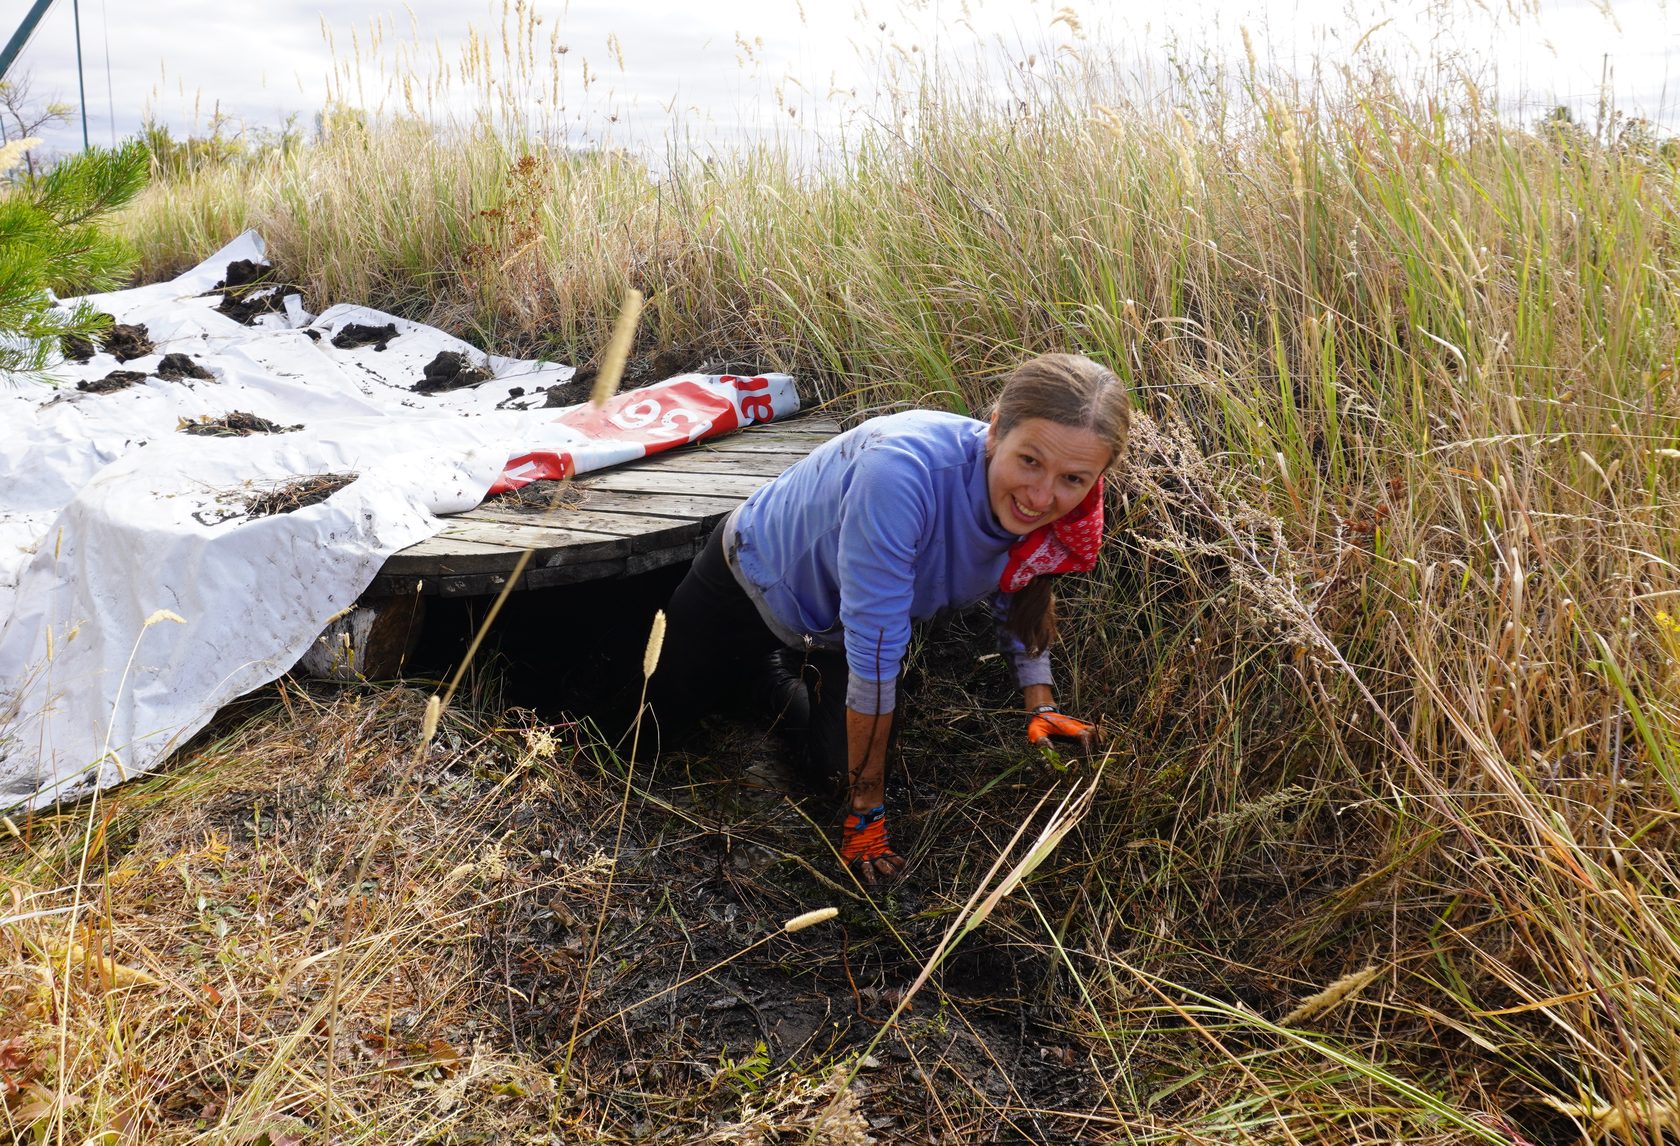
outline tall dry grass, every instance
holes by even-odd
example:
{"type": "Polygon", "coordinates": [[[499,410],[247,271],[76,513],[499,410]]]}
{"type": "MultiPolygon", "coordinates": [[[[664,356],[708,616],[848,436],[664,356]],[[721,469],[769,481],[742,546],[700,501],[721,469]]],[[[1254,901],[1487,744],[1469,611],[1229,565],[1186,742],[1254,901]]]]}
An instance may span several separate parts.
{"type": "Polygon", "coordinates": [[[317,300],[356,299],[441,324],[491,344],[588,362],[629,287],[645,291],[651,343],[723,350],[795,372],[816,394],[860,411],[922,403],[981,411],[999,370],[1040,349],[1079,349],[1116,366],[1149,416],[1116,494],[1119,522],[1102,577],[1078,588],[1063,647],[1072,700],[1117,728],[1129,775],[1024,892],[1035,913],[991,922],[1047,949],[1081,1029],[1114,1057],[1118,1099],[1201,1140],[1338,1141],[1602,1133],[1647,1143],[1674,1129],[1680,1064],[1680,913],[1673,862],[1680,798],[1676,706],[1676,337],[1676,166],[1639,133],[1503,121],[1492,93],[1448,84],[1420,99],[1379,67],[1310,91],[1252,70],[1131,98],[1104,62],[1088,57],[997,99],[949,89],[907,88],[902,130],[877,126],[828,164],[792,164],[771,144],[728,158],[671,157],[659,176],[626,154],[543,149],[495,97],[469,125],[443,130],[405,113],[370,123],[347,117],[310,148],[154,187],[125,225],[154,273],[194,260],[247,225],[261,229],[285,274],[317,300]],[[1287,1025],[1277,1021],[1324,987],[1370,965],[1380,970],[1325,1013],[1287,1025]]]}

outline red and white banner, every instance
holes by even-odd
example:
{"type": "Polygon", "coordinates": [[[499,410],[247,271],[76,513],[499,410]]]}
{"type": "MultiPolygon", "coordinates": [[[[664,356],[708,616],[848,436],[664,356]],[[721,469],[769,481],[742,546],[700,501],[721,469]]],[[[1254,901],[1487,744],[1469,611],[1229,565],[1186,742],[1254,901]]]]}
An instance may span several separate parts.
{"type": "Polygon", "coordinates": [[[798,412],[798,400],[791,377],[782,373],[747,377],[687,375],[615,395],[598,409],[587,404],[568,408],[551,418],[543,433],[556,436],[573,435],[574,445],[528,451],[512,457],[489,492],[494,494],[516,489],[537,480],[557,480],[659,452],[759,422],[766,422],[798,412]]]}

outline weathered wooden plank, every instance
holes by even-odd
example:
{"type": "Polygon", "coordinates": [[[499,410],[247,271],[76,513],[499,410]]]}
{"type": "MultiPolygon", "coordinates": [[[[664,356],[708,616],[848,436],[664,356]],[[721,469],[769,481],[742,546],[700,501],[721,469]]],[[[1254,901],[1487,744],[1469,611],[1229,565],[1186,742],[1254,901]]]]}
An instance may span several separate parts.
{"type": "Polygon", "coordinates": [[[632,554],[626,561],[626,575],[634,575],[678,563],[691,561],[699,552],[705,542],[705,538],[697,538],[694,542],[684,545],[669,547],[643,554],[632,554]]]}
{"type": "Polygon", "coordinates": [[[593,504],[580,508],[563,508],[551,511],[494,506],[488,503],[463,514],[459,518],[519,525],[536,523],[624,537],[629,543],[631,552],[647,551],[697,537],[700,533],[699,518],[666,517],[593,508],[593,504]]]}
{"type": "Polygon", "coordinates": [[[807,455],[808,451],[731,453],[699,450],[680,450],[658,455],[646,461],[617,468],[618,473],[654,471],[699,474],[731,474],[753,476],[775,477],[807,455]]]}
{"type": "Polygon", "coordinates": [[[734,435],[708,442],[697,443],[690,450],[730,454],[753,453],[796,453],[802,456],[834,435],[797,435],[775,436],[755,432],[734,435]]]}
{"type": "Polygon", "coordinates": [[[745,498],[604,489],[594,489],[590,495],[590,507],[621,509],[629,512],[698,522],[702,530],[707,529],[742,502],[745,498]]]}
{"type": "MultiPolygon", "coordinates": [[[[544,588],[636,574],[691,560],[702,542],[697,540],[621,558],[549,566],[529,565],[515,588],[520,591],[535,588],[544,588]]],[[[497,572],[435,574],[426,577],[379,575],[370,591],[433,595],[444,597],[477,596],[499,593],[511,573],[511,568],[497,572]]]]}
{"type": "Polygon", "coordinates": [[[420,576],[429,574],[444,575],[508,568],[517,560],[520,550],[503,545],[490,545],[458,539],[445,539],[434,536],[407,548],[387,559],[381,574],[420,576]]]}
{"type": "Polygon", "coordinates": [[[628,540],[621,536],[559,527],[546,521],[514,523],[473,518],[462,515],[451,518],[449,524],[433,539],[462,540],[482,544],[507,546],[515,550],[536,549],[545,564],[595,560],[626,556],[630,551],[628,540]]]}
{"type": "Polygon", "coordinates": [[[752,443],[801,443],[812,446],[841,432],[839,422],[826,419],[815,419],[808,421],[802,419],[793,423],[780,423],[752,427],[747,430],[729,434],[695,443],[698,448],[733,449],[746,448],[752,443]]]}
{"type": "Polygon", "coordinates": [[[645,468],[619,468],[581,479],[592,490],[700,495],[742,500],[771,480],[774,475],[736,475],[716,474],[698,475],[662,472],[645,468]]]}

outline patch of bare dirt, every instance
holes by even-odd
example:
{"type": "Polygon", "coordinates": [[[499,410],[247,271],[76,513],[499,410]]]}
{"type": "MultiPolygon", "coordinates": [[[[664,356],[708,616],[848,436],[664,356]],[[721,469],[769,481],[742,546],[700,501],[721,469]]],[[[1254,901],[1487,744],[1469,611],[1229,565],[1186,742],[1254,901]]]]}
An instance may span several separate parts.
{"type": "MultiPolygon", "coordinates": [[[[995,787],[987,801],[970,795],[996,763],[973,759],[966,739],[917,755],[927,773],[889,797],[910,875],[870,895],[846,877],[832,854],[832,806],[789,788],[775,739],[726,717],[705,730],[700,753],[653,751],[649,728],[633,767],[579,722],[505,710],[482,724],[451,709],[429,744],[420,739],[425,695],[407,689],[320,691],[289,686],[261,722],[237,713],[202,737],[203,759],[185,754],[179,795],[125,806],[102,836],[115,944],[172,981],[209,983],[196,1007],[171,1002],[181,1028],[140,1028],[122,1052],[156,1074],[145,1126],[152,1140],[175,1142],[230,1130],[283,1043],[287,1134],[319,1134],[334,1112],[322,1079],[361,1111],[424,1115],[443,1141],[544,1141],[555,1122],[591,1129],[580,1140],[717,1146],[723,1142],[1056,1143],[1108,1140],[1119,1121],[1042,928],[1009,901],[961,943],[883,1035],[882,1029],[940,942],[961,902],[1038,793],[995,787]],[[786,920],[823,905],[840,909],[835,920],[787,934],[786,920]]],[[[1053,919],[1067,904],[1054,887],[1035,887],[1035,900],[1053,919]]],[[[944,720],[924,693],[924,736],[944,720]]],[[[45,1051],[56,1020],[43,1010],[37,1024],[45,1051]]],[[[83,1055],[77,1072],[106,1069],[83,1055]]]]}
{"type": "Polygon", "coordinates": [[[423,378],[412,387],[413,392],[426,395],[473,387],[492,378],[492,373],[487,366],[474,364],[466,354],[453,351],[441,351],[423,368],[423,378]]]}
{"type": "MultiPolygon", "coordinates": [[[[791,790],[772,737],[726,723],[715,728],[705,756],[671,755],[633,774],[624,837],[616,838],[611,801],[586,822],[537,805],[526,814],[552,826],[531,867],[517,865],[478,940],[480,972],[490,995],[502,998],[508,1039],[516,1047],[561,1058],[570,1045],[574,1069],[595,1080],[619,1080],[597,1099],[604,1119],[633,1127],[689,1094],[735,1099],[778,1071],[819,1076],[828,1065],[861,1054],[864,1117],[881,1142],[1000,1141],[1046,1143],[1083,1140],[1087,1117],[1102,1108],[1101,1087],[1086,1047],[1070,1032],[1048,952],[1006,926],[982,928],[964,940],[883,1038],[876,1037],[937,946],[992,834],[1006,840],[1005,821],[969,835],[976,853],[968,856],[931,807],[900,803],[894,818],[906,852],[917,857],[909,876],[869,897],[843,874],[829,847],[834,810],[827,801],[791,790]],[[556,880],[599,849],[616,856],[615,884],[556,880]],[[838,920],[797,934],[778,934],[786,920],[822,905],[840,908],[838,920]],[[526,896],[505,894],[520,882],[556,889],[526,896]]],[[[585,788],[623,791],[623,778],[610,772],[585,788]]]]}

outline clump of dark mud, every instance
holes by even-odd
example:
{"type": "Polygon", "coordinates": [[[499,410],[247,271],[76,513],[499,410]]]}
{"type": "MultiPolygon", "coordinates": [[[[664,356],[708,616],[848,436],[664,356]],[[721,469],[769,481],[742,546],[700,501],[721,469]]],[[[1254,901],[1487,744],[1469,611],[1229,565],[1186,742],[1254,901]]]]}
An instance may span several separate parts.
{"type": "Polygon", "coordinates": [[[189,378],[214,381],[215,377],[209,370],[199,365],[184,353],[169,353],[162,358],[155,371],[156,375],[164,380],[177,381],[189,378]]]}
{"type": "MultiPolygon", "coordinates": [[[[573,380],[546,388],[546,397],[542,408],[560,408],[574,406],[589,400],[591,386],[589,381],[577,381],[575,375],[573,380]]],[[[593,369],[589,374],[592,381],[594,374],[593,369]]]]}
{"type": "Polygon", "coordinates": [[[259,316],[269,313],[284,313],[284,300],[287,295],[303,293],[296,287],[275,279],[273,265],[250,260],[233,260],[227,266],[224,279],[218,282],[207,294],[220,292],[224,295],[217,307],[217,311],[245,325],[253,325],[259,316]]]}
{"type": "Polygon", "coordinates": [[[81,363],[87,363],[96,352],[96,348],[91,340],[74,334],[61,335],[61,352],[65,359],[81,363]]]}
{"type": "Polygon", "coordinates": [[[356,473],[335,473],[310,476],[289,482],[275,488],[252,494],[244,500],[243,507],[247,517],[256,518],[291,512],[323,501],[357,479],[356,473]]]}
{"type": "Polygon", "coordinates": [[[144,372],[128,370],[117,370],[109,373],[101,379],[89,381],[85,380],[77,383],[77,389],[83,392],[95,394],[109,393],[125,389],[137,383],[143,382],[147,376],[144,372]]]}
{"type": "Polygon", "coordinates": [[[284,297],[290,293],[298,293],[292,288],[280,285],[242,296],[230,292],[225,294],[215,310],[245,325],[253,325],[259,316],[270,313],[284,313],[284,297]]]}
{"type": "Polygon", "coordinates": [[[486,366],[474,365],[466,354],[453,351],[440,351],[433,360],[424,367],[422,379],[411,388],[414,392],[420,394],[434,394],[472,387],[490,379],[493,373],[486,366]]]}
{"type": "Polygon", "coordinates": [[[266,282],[272,276],[274,268],[271,264],[242,259],[231,261],[227,266],[224,279],[215,284],[215,289],[220,290],[225,288],[236,289],[266,282]]]}
{"type": "Polygon", "coordinates": [[[302,424],[284,426],[247,412],[234,411],[220,418],[202,418],[198,421],[184,422],[177,428],[180,432],[197,436],[230,437],[245,436],[257,433],[283,433],[302,430],[302,424]]]}
{"type": "Polygon", "coordinates": [[[394,323],[389,323],[379,327],[355,323],[348,323],[335,334],[331,344],[338,349],[353,349],[371,345],[378,351],[386,350],[389,342],[399,337],[399,333],[394,323]]]}
{"type": "Polygon", "coordinates": [[[104,350],[112,354],[120,363],[155,353],[156,349],[145,324],[127,324],[115,323],[99,336],[100,344],[104,350]]]}

